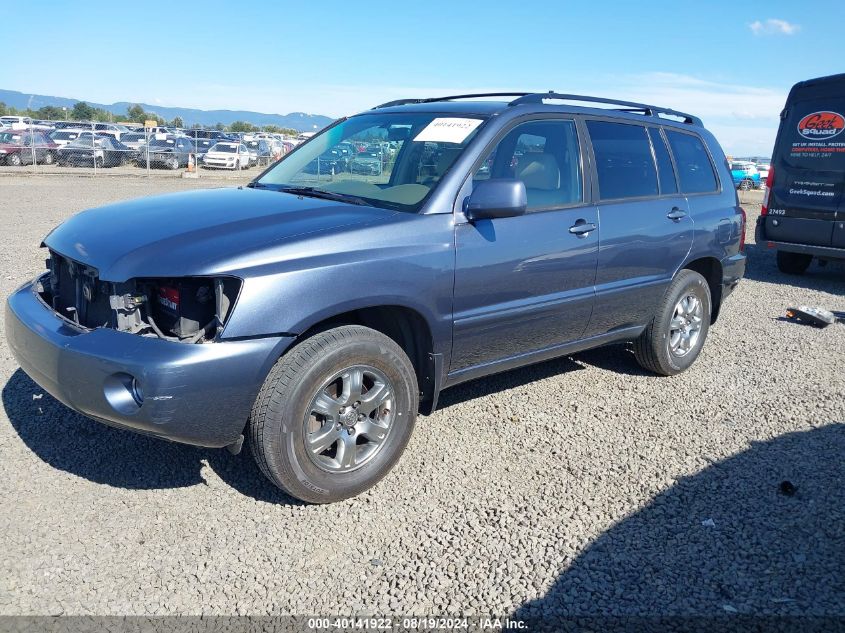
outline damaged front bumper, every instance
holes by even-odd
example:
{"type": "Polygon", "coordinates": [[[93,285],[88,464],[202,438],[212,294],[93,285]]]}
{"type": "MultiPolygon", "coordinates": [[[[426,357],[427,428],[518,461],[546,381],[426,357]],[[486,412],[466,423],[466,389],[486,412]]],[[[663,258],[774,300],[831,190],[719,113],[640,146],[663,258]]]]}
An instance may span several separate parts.
{"type": "Polygon", "coordinates": [[[32,283],[27,283],[7,299],[5,314],[6,339],[23,370],[40,386],[58,400],[76,411],[107,424],[184,443],[209,447],[222,447],[238,443],[258,392],[271,367],[292,342],[294,337],[270,337],[189,345],[104,328],[88,329],[76,326],[52,311],[38,296],[32,283]]]}

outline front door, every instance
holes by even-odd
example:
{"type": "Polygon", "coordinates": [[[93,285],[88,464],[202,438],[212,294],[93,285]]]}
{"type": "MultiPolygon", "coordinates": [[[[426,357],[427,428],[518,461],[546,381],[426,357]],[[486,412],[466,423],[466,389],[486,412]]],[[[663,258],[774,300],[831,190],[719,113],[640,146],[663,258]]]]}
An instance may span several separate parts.
{"type": "Polygon", "coordinates": [[[464,223],[456,227],[456,264],[454,302],[453,350],[450,374],[580,339],[592,312],[598,245],[598,219],[595,207],[586,203],[581,156],[575,122],[567,119],[543,119],[519,123],[504,135],[474,174],[474,181],[491,178],[518,178],[526,184],[528,211],[522,216],[464,223]]]}

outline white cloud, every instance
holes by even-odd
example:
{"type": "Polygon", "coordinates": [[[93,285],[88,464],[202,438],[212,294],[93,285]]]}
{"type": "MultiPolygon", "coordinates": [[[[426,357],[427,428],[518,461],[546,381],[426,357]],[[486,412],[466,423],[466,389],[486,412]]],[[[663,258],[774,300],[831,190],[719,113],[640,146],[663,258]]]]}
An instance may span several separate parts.
{"type": "Polygon", "coordinates": [[[764,21],[756,20],[748,25],[754,35],[792,35],[800,30],[801,26],[781,19],[770,18],[764,21]]]}

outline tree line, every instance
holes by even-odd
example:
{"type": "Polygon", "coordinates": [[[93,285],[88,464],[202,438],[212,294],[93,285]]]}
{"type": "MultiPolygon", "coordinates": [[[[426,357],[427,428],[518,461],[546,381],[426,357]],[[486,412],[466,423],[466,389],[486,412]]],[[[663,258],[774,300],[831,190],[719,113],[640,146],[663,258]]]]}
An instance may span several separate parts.
{"type": "MultiPolygon", "coordinates": [[[[49,105],[35,110],[14,108],[0,101],[0,116],[27,116],[33,119],[106,122],[118,122],[141,124],[149,120],[154,120],[158,126],[166,126],[180,128],[185,128],[184,121],[178,115],[169,121],[153,112],[145,111],[140,105],[135,104],[127,108],[126,116],[122,117],[102,108],[96,108],[84,102],[76,102],[72,108],[65,108],[49,105]]],[[[288,135],[296,135],[300,131],[273,125],[257,126],[245,121],[236,121],[228,125],[219,122],[210,128],[222,131],[233,132],[257,132],[278,133],[288,135]]],[[[208,126],[193,124],[190,129],[202,129],[208,126]]]]}

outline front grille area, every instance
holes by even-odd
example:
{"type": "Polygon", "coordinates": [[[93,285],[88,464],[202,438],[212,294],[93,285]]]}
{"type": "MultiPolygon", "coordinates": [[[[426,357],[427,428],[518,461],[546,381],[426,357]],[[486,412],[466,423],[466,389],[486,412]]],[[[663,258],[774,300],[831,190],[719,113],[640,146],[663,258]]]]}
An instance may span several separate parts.
{"type": "Polygon", "coordinates": [[[57,313],[69,320],[89,328],[112,326],[114,317],[110,304],[111,284],[99,280],[96,269],[77,262],[51,251],[49,261],[49,283],[44,285],[42,297],[57,313]]]}

